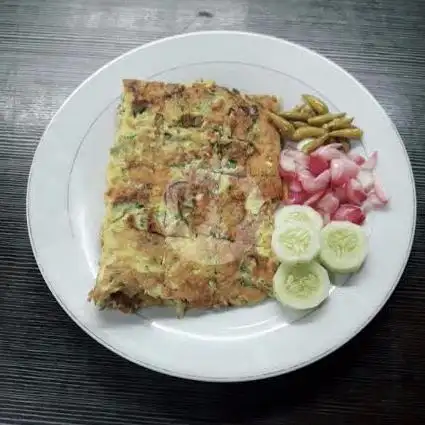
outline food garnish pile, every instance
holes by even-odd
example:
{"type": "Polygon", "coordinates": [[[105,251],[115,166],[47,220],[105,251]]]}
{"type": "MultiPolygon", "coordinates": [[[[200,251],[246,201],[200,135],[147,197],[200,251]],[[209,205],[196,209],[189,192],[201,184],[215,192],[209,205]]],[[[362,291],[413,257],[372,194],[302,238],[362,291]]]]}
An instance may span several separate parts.
{"type": "Polygon", "coordinates": [[[311,95],[303,95],[304,103],[289,111],[273,115],[271,119],[279,128],[287,141],[280,155],[279,173],[284,183],[286,191],[282,206],[275,214],[275,225],[272,237],[272,248],[281,263],[274,277],[274,294],[281,303],[297,309],[306,309],[316,307],[326,299],[330,291],[330,280],[328,272],[344,274],[358,272],[367,256],[367,238],[361,226],[370,210],[384,207],[389,200],[376,176],[375,170],[378,158],[377,152],[373,152],[368,158],[350,150],[352,142],[362,138],[362,130],[353,125],[353,118],[343,113],[331,113],[323,101],[311,95]]]}

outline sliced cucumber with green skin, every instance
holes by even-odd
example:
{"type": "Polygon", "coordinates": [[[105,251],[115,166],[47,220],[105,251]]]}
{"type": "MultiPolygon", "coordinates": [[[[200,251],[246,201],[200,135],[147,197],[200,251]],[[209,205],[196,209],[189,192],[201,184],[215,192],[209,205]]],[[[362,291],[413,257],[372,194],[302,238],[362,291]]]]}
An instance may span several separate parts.
{"type": "Polygon", "coordinates": [[[326,225],[321,231],[320,239],[321,243],[320,259],[323,265],[331,271],[338,273],[353,273],[359,270],[363,263],[367,255],[368,250],[367,239],[363,229],[357,225],[347,221],[333,221],[326,225]]]}
{"type": "Polygon", "coordinates": [[[275,296],[278,301],[283,304],[291,307],[295,309],[308,309],[316,307],[324,301],[328,296],[330,292],[330,281],[328,273],[326,269],[316,262],[314,261],[304,264],[297,264],[290,266],[283,264],[280,265],[273,278],[273,287],[275,296]]]}
{"type": "Polygon", "coordinates": [[[291,205],[283,207],[276,212],[274,218],[275,228],[281,228],[285,226],[289,223],[299,222],[309,224],[313,227],[318,231],[323,227],[323,220],[320,214],[312,208],[308,206],[296,205],[291,205]]]}
{"type": "Polygon", "coordinates": [[[271,246],[276,256],[283,262],[289,264],[309,262],[315,258],[319,252],[320,246],[319,232],[314,227],[309,224],[303,223],[295,223],[289,223],[285,226],[281,228],[275,228],[272,237],[271,246]]]}

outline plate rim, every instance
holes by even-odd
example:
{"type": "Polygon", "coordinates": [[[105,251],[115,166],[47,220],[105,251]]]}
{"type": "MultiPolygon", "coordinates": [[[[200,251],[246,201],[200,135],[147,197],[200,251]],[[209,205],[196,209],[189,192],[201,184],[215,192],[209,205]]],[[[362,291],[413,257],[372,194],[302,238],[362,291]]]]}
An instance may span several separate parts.
{"type": "Polygon", "coordinates": [[[346,70],[326,56],[300,44],[281,38],[259,33],[244,31],[213,30],[211,31],[200,31],[178,34],[157,39],[129,50],[101,66],[76,87],[60,106],[50,120],[43,133],[35,150],[28,177],[26,196],[26,216],[28,233],[33,254],[41,274],[50,291],[56,300],[69,317],[87,334],[110,351],[136,364],[161,373],[185,379],[209,382],[239,382],[265,379],[294,371],[320,360],[339,349],[358,334],[372,321],[385,305],[397,286],[404,272],[412,251],[417,222],[417,199],[415,179],[409,156],[404,142],[393,121],[372,93],[358,80],[346,70]],[[40,147],[51,126],[73,96],[95,77],[114,63],[145,48],[171,40],[208,35],[237,35],[262,38],[268,40],[289,45],[314,56],[325,60],[352,80],[362,91],[366,93],[391,124],[393,130],[398,137],[398,141],[402,148],[410,173],[411,187],[413,198],[412,225],[408,249],[407,249],[398,274],[385,296],[370,315],[355,328],[334,344],[330,348],[311,358],[306,361],[298,363],[292,367],[275,370],[271,370],[261,374],[247,375],[228,378],[204,376],[166,369],[151,363],[146,363],[132,357],[119,349],[109,344],[83,323],[65,305],[54,289],[54,285],[48,279],[40,259],[36,254],[35,243],[31,230],[30,205],[31,180],[37,161],[37,156],[40,151],[40,147]]]}

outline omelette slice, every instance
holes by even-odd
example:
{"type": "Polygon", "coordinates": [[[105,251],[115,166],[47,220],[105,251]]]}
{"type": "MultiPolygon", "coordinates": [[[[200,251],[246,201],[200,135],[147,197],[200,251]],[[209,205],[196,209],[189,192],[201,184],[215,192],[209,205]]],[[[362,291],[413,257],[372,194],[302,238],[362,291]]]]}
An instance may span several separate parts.
{"type": "Polygon", "coordinates": [[[153,81],[124,80],[123,93],[117,115],[117,128],[107,168],[107,189],[105,195],[105,215],[102,227],[100,264],[95,286],[88,297],[101,308],[116,308],[126,312],[153,305],[174,305],[180,313],[185,308],[213,308],[256,303],[271,295],[272,277],[277,266],[276,260],[270,249],[270,228],[274,211],[282,196],[282,183],[277,173],[280,148],[279,134],[268,120],[268,111],[278,112],[279,103],[275,96],[242,94],[237,90],[219,86],[212,82],[197,82],[185,85],[153,81]]]}

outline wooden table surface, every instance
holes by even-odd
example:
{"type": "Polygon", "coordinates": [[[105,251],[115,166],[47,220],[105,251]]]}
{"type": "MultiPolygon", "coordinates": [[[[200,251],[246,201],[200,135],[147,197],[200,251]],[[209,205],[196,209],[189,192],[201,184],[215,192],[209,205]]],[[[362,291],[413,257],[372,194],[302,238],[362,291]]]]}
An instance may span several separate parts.
{"type": "Polygon", "coordinates": [[[425,14],[422,0],[215,0],[92,0],[0,0],[0,424],[240,424],[409,424],[422,424],[425,420],[425,297],[425,214],[425,14]],[[228,29],[254,31],[285,38],[315,49],[351,72],[377,97],[397,126],[407,147],[414,170],[418,196],[418,226],[412,255],[399,286],[383,310],[363,332],[328,358],[297,372],[264,381],[240,384],[211,384],[191,382],[161,375],[123,360],[94,341],[72,322],[52,297],[37,268],[28,239],[25,212],[26,183],[32,157],[45,127],[56,110],[77,85],[99,67],[124,52],[151,40],[184,31],[202,29],[228,29]]]}

